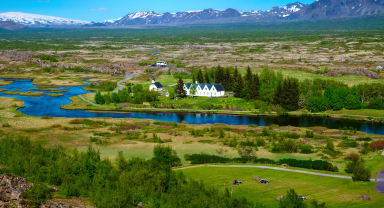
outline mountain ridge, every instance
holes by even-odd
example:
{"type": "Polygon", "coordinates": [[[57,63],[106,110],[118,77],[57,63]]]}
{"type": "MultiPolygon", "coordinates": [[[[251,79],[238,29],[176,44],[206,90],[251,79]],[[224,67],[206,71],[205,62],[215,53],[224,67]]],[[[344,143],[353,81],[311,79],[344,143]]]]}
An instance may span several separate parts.
{"type": "Polygon", "coordinates": [[[0,13],[0,25],[10,25],[12,21],[15,25],[23,25],[29,27],[86,27],[124,27],[131,26],[162,25],[171,25],[175,26],[179,25],[198,24],[204,23],[209,24],[238,23],[267,22],[276,22],[318,20],[327,19],[348,18],[374,16],[380,16],[384,15],[384,0],[317,0],[310,4],[305,4],[298,2],[291,3],[284,6],[277,6],[265,11],[259,10],[240,11],[230,8],[223,10],[211,9],[170,13],[169,12],[159,13],[152,11],[140,11],[128,14],[120,18],[113,20],[107,20],[103,22],[90,22],[42,15],[14,12],[0,13]]]}

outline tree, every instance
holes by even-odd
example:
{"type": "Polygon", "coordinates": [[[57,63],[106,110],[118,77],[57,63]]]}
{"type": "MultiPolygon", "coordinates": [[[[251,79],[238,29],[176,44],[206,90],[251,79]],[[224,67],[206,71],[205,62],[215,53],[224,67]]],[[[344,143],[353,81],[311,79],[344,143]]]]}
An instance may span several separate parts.
{"type": "Polygon", "coordinates": [[[183,98],[186,97],[186,92],[184,88],[184,83],[182,79],[180,78],[182,77],[180,77],[177,84],[176,89],[176,93],[177,97],[183,98]]]}
{"type": "Polygon", "coordinates": [[[234,83],[234,87],[233,92],[234,90],[234,96],[237,97],[242,97],[243,95],[244,84],[243,81],[241,74],[237,73],[236,82],[234,83]]]}
{"type": "Polygon", "coordinates": [[[204,79],[203,74],[201,70],[202,69],[199,69],[197,77],[197,81],[200,83],[204,83],[204,79]]]}
{"type": "Polygon", "coordinates": [[[101,94],[100,92],[97,92],[94,99],[95,99],[96,104],[105,104],[105,102],[104,98],[101,94]]]}
{"type": "Polygon", "coordinates": [[[322,96],[316,96],[314,97],[310,97],[308,100],[307,105],[307,109],[312,112],[321,112],[327,110],[328,103],[326,98],[322,96]]]}
{"type": "Polygon", "coordinates": [[[371,176],[370,171],[364,166],[364,162],[362,159],[358,158],[358,159],[353,160],[349,163],[348,163],[345,171],[349,174],[352,170],[353,175],[352,177],[353,181],[369,181],[371,176]]]}
{"type": "Polygon", "coordinates": [[[315,208],[326,208],[326,203],[325,202],[321,203],[320,204],[317,200],[313,200],[311,203],[312,207],[315,208]]]}
{"type": "Polygon", "coordinates": [[[215,82],[218,83],[223,83],[224,79],[224,73],[223,68],[219,65],[217,68],[215,78],[215,82]]]}
{"type": "Polygon", "coordinates": [[[204,76],[205,74],[205,80],[203,80],[207,83],[210,83],[209,73],[207,72],[205,72],[204,76]]]}
{"type": "Polygon", "coordinates": [[[196,86],[197,85],[193,84],[192,85],[190,88],[190,94],[191,96],[195,96],[196,92],[196,86]]]}
{"type": "Polygon", "coordinates": [[[299,94],[300,96],[299,90],[298,79],[289,78],[287,79],[286,79],[282,82],[283,83],[279,82],[274,96],[274,104],[277,104],[282,106],[283,108],[291,111],[296,110],[299,108],[299,94]]]}
{"type": "Polygon", "coordinates": [[[250,89],[250,99],[257,99],[259,95],[260,85],[259,77],[256,73],[253,77],[253,79],[249,87],[250,89]]]}
{"type": "Polygon", "coordinates": [[[287,193],[287,194],[281,201],[280,199],[279,207],[282,208],[304,208],[305,206],[304,202],[303,201],[298,195],[295,191],[294,189],[290,189],[287,193]]]}
{"type": "Polygon", "coordinates": [[[177,154],[170,146],[166,146],[156,145],[153,150],[153,155],[155,156],[151,159],[154,161],[161,166],[162,166],[168,169],[169,168],[174,167],[180,165],[181,161],[177,154]]]}

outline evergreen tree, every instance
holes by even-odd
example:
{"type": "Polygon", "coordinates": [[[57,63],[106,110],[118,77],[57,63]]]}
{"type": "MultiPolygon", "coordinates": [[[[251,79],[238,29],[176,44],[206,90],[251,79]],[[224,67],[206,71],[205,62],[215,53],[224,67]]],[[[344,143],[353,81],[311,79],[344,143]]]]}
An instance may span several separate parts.
{"type": "Polygon", "coordinates": [[[253,77],[253,80],[250,85],[250,99],[257,99],[259,95],[260,85],[259,77],[256,73],[253,77]]]}
{"type": "Polygon", "coordinates": [[[242,97],[243,95],[244,84],[243,79],[241,75],[242,74],[237,73],[236,82],[235,80],[234,87],[234,96],[237,97],[242,97]]]}
{"type": "Polygon", "coordinates": [[[223,68],[219,65],[216,71],[215,79],[215,83],[223,83],[224,77],[224,73],[223,68]]]}
{"type": "Polygon", "coordinates": [[[203,80],[207,83],[210,83],[209,73],[207,72],[205,72],[204,76],[205,74],[205,80],[203,80]]]}
{"type": "Polygon", "coordinates": [[[201,70],[201,68],[198,72],[197,81],[200,83],[204,83],[204,79],[203,74],[201,70]]]}
{"type": "Polygon", "coordinates": [[[283,108],[291,111],[296,110],[299,108],[299,94],[300,96],[299,90],[298,79],[288,78],[283,81],[283,83],[279,82],[275,92],[274,99],[274,104],[281,105],[283,108]]]}
{"type": "Polygon", "coordinates": [[[195,83],[196,81],[195,75],[192,73],[192,83],[195,83]]]}
{"type": "Polygon", "coordinates": [[[231,78],[232,80],[231,75],[229,69],[225,69],[224,78],[223,83],[222,83],[224,88],[226,89],[224,90],[231,91],[232,89],[232,82],[231,78]]]}
{"type": "Polygon", "coordinates": [[[273,100],[273,104],[277,105],[281,105],[282,101],[282,97],[281,97],[283,92],[282,85],[282,84],[280,81],[277,86],[276,90],[274,94],[273,100]]]}
{"type": "Polygon", "coordinates": [[[182,77],[180,77],[177,84],[176,89],[177,98],[178,97],[182,98],[186,97],[186,91],[184,89],[184,83],[182,79],[180,78],[182,77]]]}

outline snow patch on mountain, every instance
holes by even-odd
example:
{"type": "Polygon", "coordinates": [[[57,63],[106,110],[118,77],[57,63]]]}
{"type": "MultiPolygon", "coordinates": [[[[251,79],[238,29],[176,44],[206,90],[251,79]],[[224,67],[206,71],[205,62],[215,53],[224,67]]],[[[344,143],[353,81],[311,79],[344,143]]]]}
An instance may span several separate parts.
{"type": "Polygon", "coordinates": [[[11,21],[20,24],[30,26],[39,26],[43,25],[47,26],[51,26],[82,25],[89,24],[89,22],[85,21],[69,19],[65,18],[56,17],[43,15],[33,14],[18,12],[8,12],[4,13],[0,13],[0,21],[11,21]]]}

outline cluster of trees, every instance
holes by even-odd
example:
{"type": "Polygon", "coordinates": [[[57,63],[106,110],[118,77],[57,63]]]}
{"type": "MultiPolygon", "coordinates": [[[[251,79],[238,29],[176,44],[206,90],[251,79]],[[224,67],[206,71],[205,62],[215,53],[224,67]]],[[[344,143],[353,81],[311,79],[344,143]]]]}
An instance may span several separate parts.
{"type": "MultiPolygon", "coordinates": [[[[308,207],[307,205],[302,198],[298,195],[294,189],[290,189],[287,193],[279,202],[279,208],[304,208],[308,207]]],[[[312,200],[310,204],[310,207],[315,208],[327,208],[326,203],[320,203],[316,200],[312,200]]]]}
{"type": "Polygon", "coordinates": [[[354,155],[347,158],[345,158],[351,161],[346,165],[345,172],[349,173],[353,173],[352,178],[354,181],[369,181],[371,176],[371,175],[370,171],[366,168],[363,159],[357,154],[354,155]]]}
{"type": "Polygon", "coordinates": [[[189,161],[193,164],[221,163],[237,162],[244,163],[250,163],[273,164],[279,165],[286,164],[292,167],[307,168],[307,169],[322,170],[337,172],[338,168],[332,164],[326,161],[320,160],[308,160],[286,159],[281,159],[277,161],[265,158],[258,158],[254,156],[249,156],[233,158],[224,157],[215,155],[205,154],[197,154],[185,155],[185,160],[189,161]]]}
{"type": "Polygon", "coordinates": [[[384,84],[377,83],[371,84],[362,84],[352,87],[340,82],[324,79],[319,79],[299,81],[294,78],[284,78],[282,74],[269,69],[264,69],[259,73],[253,74],[248,66],[246,73],[242,76],[236,68],[226,67],[224,68],[219,66],[203,72],[202,70],[193,72],[193,81],[197,81],[201,83],[221,83],[227,91],[233,91],[235,96],[249,100],[260,100],[270,105],[279,105],[285,109],[291,111],[299,109],[307,109],[313,112],[318,112],[328,110],[355,109],[367,108],[374,109],[384,109],[384,84]]]}
{"type": "Polygon", "coordinates": [[[67,197],[79,197],[88,198],[97,207],[109,208],[122,207],[136,207],[140,206],[151,207],[215,207],[219,208],[226,207],[256,207],[245,199],[237,199],[231,198],[228,190],[224,193],[211,189],[205,188],[204,184],[186,178],[182,173],[172,171],[172,167],[180,163],[180,159],[170,147],[158,146],[154,148],[152,159],[146,160],[138,158],[127,160],[120,153],[115,162],[100,158],[100,154],[90,147],[86,152],[71,151],[62,147],[46,148],[27,139],[20,139],[2,138],[0,142],[0,163],[2,167],[1,172],[12,173],[30,180],[35,184],[39,184],[25,195],[36,204],[41,203],[50,198],[49,190],[45,184],[53,185],[58,187],[60,194],[67,197]]]}
{"type": "Polygon", "coordinates": [[[123,103],[126,103],[141,104],[144,102],[151,102],[158,101],[159,93],[157,92],[150,91],[146,89],[144,89],[142,85],[138,84],[136,85],[129,85],[124,89],[117,92],[103,94],[99,91],[96,93],[94,99],[97,104],[123,103]]]}

